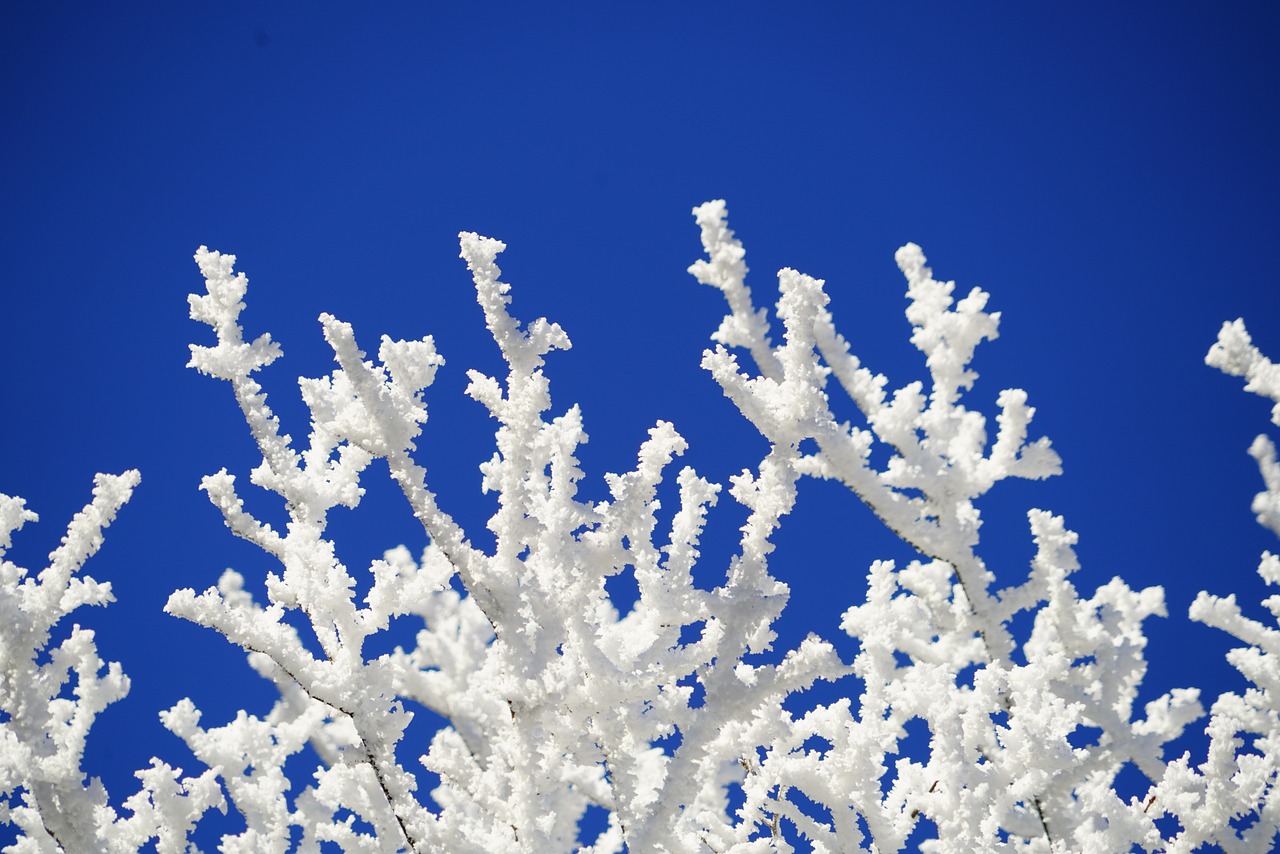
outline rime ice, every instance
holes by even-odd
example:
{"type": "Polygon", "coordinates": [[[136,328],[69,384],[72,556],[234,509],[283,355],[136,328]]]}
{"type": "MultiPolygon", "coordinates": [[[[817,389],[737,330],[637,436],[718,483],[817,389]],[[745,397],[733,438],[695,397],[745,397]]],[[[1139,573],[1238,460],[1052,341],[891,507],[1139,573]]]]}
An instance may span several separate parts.
{"type": "MultiPolygon", "coordinates": [[[[176,590],[167,612],[222,633],[280,693],[271,711],[212,723],[187,699],[160,715],[207,769],[194,778],[157,759],[137,773],[142,789],[116,807],[79,766],[94,716],[129,690],[121,665],[99,661],[92,632],[77,627],[56,647],[50,629],[78,606],[110,602],[110,587],[80,572],[139,477],[99,475],[93,497],[39,576],[0,562],[0,816],[21,834],[11,852],[181,850],[208,809],[235,809],[246,828],[221,839],[222,852],[320,851],[323,844],[364,852],[716,852],[902,850],[924,821],[937,830],[920,848],[932,852],[1189,851],[1210,843],[1229,851],[1268,851],[1280,825],[1277,774],[1280,631],[1244,616],[1234,599],[1201,594],[1191,615],[1241,639],[1229,660],[1257,687],[1212,703],[1207,760],[1166,757],[1166,744],[1204,714],[1196,689],[1178,689],[1135,709],[1145,670],[1143,620],[1166,613],[1161,589],[1133,590],[1117,578],[1091,593],[1074,587],[1076,536],[1061,517],[1033,508],[1027,517],[1036,555],[1025,577],[998,577],[982,560],[980,499],[1005,478],[1045,479],[1062,468],[1047,438],[1030,438],[1034,409],[1021,389],[999,391],[994,425],[975,405],[974,350],[999,332],[986,292],[935,279],[920,248],[908,243],[895,256],[907,283],[907,317],[930,380],[898,386],[866,367],[834,325],[823,282],[786,268],[779,273],[779,344],[771,340],[769,310],[754,306],[743,247],[729,228],[723,201],[694,209],[706,255],[689,272],[723,293],[729,309],[702,364],[770,447],[758,464],[731,479],[729,495],[750,511],[736,551],[713,590],[692,583],[702,535],[723,488],[675,462],[688,448],[673,424],[656,421],[629,472],[604,475],[608,500],[582,501],[577,447],[587,438],[581,411],[554,407],[543,357],[571,342],[557,323],[517,320],[498,262],[504,243],[465,232],[459,240],[488,329],[508,366],[504,377],[470,372],[468,391],[497,421],[494,456],[481,466],[482,488],[498,495],[492,554],[474,547],[413,457],[428,417],[426,393],[444,361],[431,339],[381,342],[373,359],[348,325],[326,314],[319,321],[338,367],[327,377],[299,380],[312,423],[304,445],[285,434],[254,374],[283,355],[268,333],[247,339],[239,321],[249,283],[230,257],[201,248],[196,256],[207,290],[190,298],[191,317],[209,327],[214,343],[192,345],[190,367],[228,383],[263,459],[247,476],[282,502],[289,522],[277,531],[247,510],[232,472],[209,474],[201,486],[232,532],[275,558],[259,603],[232,570],[206,591],[176,590]],[[772,627],[788,603],[785,559],[769,562],[803,476],[843,484],[919,555],[904,566],[876,560],[837,629],[857,640],[857,656],[845,662],[818,633],[782,650],[772,627]],[[382,458],[429,544],[418,559],[399,546],[364,568],[345,567],[326,531],[330,510],[358,506],[369,465],[382,458]],[[854,674],[860,693],[794,716],[782,704],[788,696],[854,674]],[[365,642],[406,616],[421,622],[413,646],[374,657],[365,642]],[[407,744],[408,703],[420,704],[449,722],[426,744],[407,744]],[[632,611],[619,615],[605,589],[606,579],[630,570],[640,593],[632,611]],[[1149,780],[1146,795],[1124,802],[1112,788],[1118,772],[1130,764],[1149,780]],[[908,760],[899,749],[910,724],[928,728],[928,750],[908,760]],[[609,816],[598,839],[580,839],[580,822],[593,806],[609,816]],[[668,477],[678,485],[679,505],[659,514],[658,487],[668,477]],[[1013,637],[1010,622],[1029,614],[1030,635],[1013,637]],[[419,767],[439,775],[439,786],[424,792],[419,767]],[[358,574],[372,580],[363,600],[355,595],[358,574]],[[729,786],[742,789],[742,806],[729,808],[729,786]],[[322,765],[302,767],[310,743],[322,765]],[[837,417],[833,395],[855,415],[837,417]],[[1083,727],[1100,734],[1076,747],[1083,727]]],[[[1207,360],[1280,406],[1280,369],[1257,351],[1239,320],[1225,326],[1207,360]]],[[[1266,486],[1253,503],[1259,522],[1280,534],[1280,464],[1269,438],[1252,446],[1266,486]]],[[[0,496],[0,556],[32,514],[19,499],[0,496]]],[[[1258,572],[1280,583],[1280,558],[1265,552],[1258,572]]],[[[1262,603],[1280,616],[1280,596],[1262,603]]]]}

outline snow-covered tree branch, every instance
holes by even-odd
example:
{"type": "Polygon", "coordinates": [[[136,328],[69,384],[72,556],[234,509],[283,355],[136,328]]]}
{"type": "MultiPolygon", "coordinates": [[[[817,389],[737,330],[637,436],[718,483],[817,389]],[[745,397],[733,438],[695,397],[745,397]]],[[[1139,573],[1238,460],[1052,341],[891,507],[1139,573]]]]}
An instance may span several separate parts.
{"type": "MultiPolygon", "coordinates": [[[[1133,589],[1117,578],[1092,591],[1077,589],[1076,533],[1049,510],[1028,509],[1030,570],[1015,578],[983,561],[981,498],[1006,478],[1040,480],[1063,471],[1048,438],[1033,438],[1027,392],[977,390],[973,352],[999,332],[986,292],[936,280],[914,243],[895,255],[907,283],[907,319],[930,380],[898,386],[866,366],[837,328],[822,281],[782,269],[775,322],[752,299],[743,247],[729,228],[723,201],[694,209],[706,255],[689,272],[723,292],[729,308],[702,365],[769,447],[759,462],[731,479],[729,495],[747,510],[735,551],[710,588],[693,581],[705,526],[713,525],[722,487],[675,463],[688,446],[673,424],[657,420],[628,472],[602,475],[608,499],[586,500],[577,452],[587,437],[582,412],[553,404],[546,358],[571,343],[559,324],[517,319],[497,260],[504,243],[465,232],[459,242],[506,376],[470,372],[467,391],[496,421],[494,456],[481,466],[481,488],[497,497],[491,551],[476,546],[416,455],[428,417],[427,394],[444,360],[432,340],[382,341],[371,359],[349,325],[325,313],[319,321],[338,367],[327,377],[299,380],[311,423],[304,445],[286,435],[256,375],[284,355],[270,335],[241,328],[248,283],[231,256],[201,248],[196,257],[207,291],[190,297],[191,317],[211,328],[213,341],[191,346],[190,367],[229,384],[262,458],[248,480],[279,499],[288,521],[279,529],[258,517],[226,469],[200,485],[232,531],[278,563],[259,587],[230,569],[207,591],[176,590],[166,611],[224,635],[280,693],[273,707],[211,722],[187,699],[160,714],[204,770],[193,777],[159,759],[137,773],[142,790],[116,805],[82,760],[95,715],[129,691],[121,665],[100,661],[91,630],[61,623],[77,607],[111,602],[111,587],[80,572],[140,478],[100,475],[90,502],[37,577],[6,561],[0,567],[0,817],[20,834],[8,852],[186,850],[209,809],[235,810],[245,827],[220,838],[220,851],[674,852],[851,851],[1012,852],[1270,850],[1280,826],[1280,630],[1249,617],[1233,596],[1200,595],[1190,615],[1241,640],[1230,661],[1255,687],[1212,701],[1208,757],[1173,756],[1169,744],[1206,716],[1196,687],[1175,687],[1138,708],[1146,666],[1144,620],[1167,615],[1161,588],[1133,589]],[[808,476],[844,485],[918,556],[904,565],[877,559],[841,619],[787,648],[775,630],[795,580],[773,542],[808,476]],[[418,558],[399,545],[367,567],[347,567],[327,530],[331,510],[357,508],[381,459],[428,544],[418,558]],[[409,722],[428,711],[447,722],[426,743],[413,741],[409,722]],[[377,655],[394,621],[415,620],[414,640],[377,655]],[[624,572],[634,576],[638,596],[620,607],[605,584],[624,572]],[[783,702],[823,681],[841,692],[823,691],[798,714],[783,702]],[[1143,776],[1143,795],[1121,796],[1116,779],[1128,768],[1143,776]],[[907,750],[908,726],[927,730],[927,748],[907,750]],[[663,508],[657,494],[668,478],[678,506],[663,508]],[[832,641],[838,631],[854,642],[847,661],[832,641]]],[[[1225,326],[1206,360],[1277,403],[1272,420],[1280,426],[1280,368],[1259,353],[1239,320],[1225,326]]],[[[1251,449],[1267,486],[1252,505],[1260,523],[1280,535],[1280,468],[1272,440],[1260,436],[1251,449]]],[[[0,557],[32,514],[20,499],[0,497],[0,557]]],[[[1258,573],[1280,584],[1280,558],[1265,552],[1258,573]]],[[[1261,603],[1280,618],[1280,595],[1261,603]]]]}

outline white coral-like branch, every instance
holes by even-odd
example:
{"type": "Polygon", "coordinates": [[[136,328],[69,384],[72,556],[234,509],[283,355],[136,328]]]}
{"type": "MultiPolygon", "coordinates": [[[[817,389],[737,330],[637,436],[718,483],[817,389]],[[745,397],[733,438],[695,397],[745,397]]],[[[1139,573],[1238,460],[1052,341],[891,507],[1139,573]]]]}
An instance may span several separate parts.
{"type": "MultiPolygon", "coordinates": [[[[135,470],[119,475],[96,475],[92,501],[73,517],[59,547],[50,554],[50,564],[35,577],[8,560],[0,560],[0,713],[0,821],[14,824],[24,835],[11,850],[39,852],[135,851],[153,839],[163,854],[185,851],[187,835],[204,811],[225,804],[213,773],[190,778],[153,758],[152,767],[136,772],[143,788],[123,803],[130,815],[121,819],[108,804],[108,794],[98,778],[88,778],[81,766],[87,737],[98,714],[127,695],[130,684],[119,663],[104,664],[98,655],[93,632],[76,624],[62,641],[53,643],[53,630],[64,618],[82,605],[105,605],[112,601],[111,586],[81,573],[82,565],[101,548],[104,533],[141,479],[135,470]]],[[[37,518],[20,499],[0,495],[0,557],[10,547],[13,533],[37,518]]]]}

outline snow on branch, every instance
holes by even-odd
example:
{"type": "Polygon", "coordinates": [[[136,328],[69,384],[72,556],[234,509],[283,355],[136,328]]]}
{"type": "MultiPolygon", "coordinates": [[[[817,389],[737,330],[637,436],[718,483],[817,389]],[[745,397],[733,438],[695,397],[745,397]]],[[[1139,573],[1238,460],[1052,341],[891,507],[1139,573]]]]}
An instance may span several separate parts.
{"type": "Polygon", "coordinates": [[[85,562],[101,548],[104,533],[141,479],[137,471],[115,475],[97,474],[92,501],[73,517],[59,547],[49,555],[49,565],[35,576],[2,557],[12,544],[12,534],[38,518],[21,500],[0,494],[0,682],[0,822],[13,824],[25,836],[20,844],[5,851],[42,852],[135,851],[152,840],[163,854],[185,851],[187,837],[199,817],[210,808],[224,805],[212,771],[193,779],[157,760],[136,774],[143,788],[123,803],[130,815],[119,819],[100,780],[88,777],[81,768],[87,736],[98,714],[127,695],[130,684],[119,663],[105,664],[98,656],[94,632],[75,624],[57,641],[55,631],[62,619],[83,605],[105,606],[113,600],[110,584],[80,573],[85,562]]]}
{"type": "MultiPolygon", "coordinates": [[[[1280,628],[1246,616],[1234,595],[1222,597],[1201,591],[1190,610],[1191,618],[1223,630],[1247,645],[1229,652],[1227,659],[1253,686],[1242,694],[1226,693],[1212,705],[1208,730],[1210,741],[1207,761],[1195,767],[1187,754],[1174,761],[1155,796],[1183,826],[1168,850],[1189,852],[1209,843],[1227,851],[1272,851],[1280,825],[1280,628]]],[[[1204,361],[1225,373],[1246,378],[1245,389],[1273,401],[1272,422],[1280,426],[1280,368],[1254,347],[1242,319],[1225,323],[1204,361]]],[[[1265,435],[1258,435],[1248,451],[1258,463],[1266,489],[1254,498],[1253,508],[1259,523],[1280,536],[1280,467],[1276,463],[1274,442],[1265,435]]],[[[1263,553],[1257,571],[1268,585],[1280,584],[1280,558],[1268,551],[1263,553]]],[[[1280,621],[1280,594],[1262,600],[1273,624],[1280,621]]]]}
{"type": "MultiPolygon", "coordinates": [[[[244,822],[218,842],[223,852],[650,852],[880,851],[1009,852],[1269,850],[1279,829],[1280,629],[1249,617],[1233,598],[1200,594],[1191,615],[1244,641],[1229,659],[1255,687],[1213,702],[1206,761],[1166,757],[1167,745],[1204,714],[1196,688],[1176,688],[1137,708],[1146,671],[1144,621],[1165,614],[1164,591],[1112,580],[1091,592],[1077,589],[1077,536],[1062,517],[1034,508],[1027,515],[1035,555],[1024,575],[998,577],[982,558],[980,500],[1003,479],[1056,476],[1062,465],[1047,438],[1030,438],[1034,409],[1018,388],[976,405],[974,351],[999,332],[986,292],[937,280],[914,243],[898,249],[911,335],[929,379],[898,386],[867,368],[835,326],[824,282],[786,268],[779,273],[778,342],[746,283],[745,253],[719,200],[694,209],[706,254],[689,272],[724,293],[728,309],[701,364],[770,445],[758,463],[730,479],[728,494],[748,511],[732,557],[693,580],[723,487],[676,463],[689,447],[672,422],[655,421],[628,471],[602,474],[604,500],[586,500],[578,447],[588,439],[582,411],[553,403],[547,358],[572,346],[558,323],[518,319],[498,262],[504,243],[466,232],[458,236],[486,326],[506,365],[498,377],[470,370],[467,392],[496,422],[493,455],[480,466],[480,488],[496,496],[490,551],[474,545],[416,458],[428,419],[427,393],[445,362],[431,339],[381,342],[371,358],[349,325],[325,313],[318,319],[337,366],[325,377],[298,380],[311,419],[304,445],[282,430],[258,375],[283,356],[270,334],[247,335],[240,324],[249,282],[230,255],[198,250],[206,293],[190,296],[191,317],[210,328],[214,342],[192,345],[190,367],[228,384],[261,456],[248,479],[282,504],[288,521],[278,529],[260,519],[225,468],[200,484],[232,533],[274,558],[258,599],[233,569],[207,589],[174,591],[165,610],[224,635],[280,694],[271,708],[212,723],[186,698],[160,716],[208,770],[193,779],[158,759],[137,774],[143,785],[116,813],[103,786],[80,768],[93,718],[129,688],[120,666],[99,661],[91,630],[54,631],[74,608],[111,601],[110,588],[80,571],[139,477],[99,475],[94,495],[40,575],[0,562],[0,818],[22,834],[13,852],[186,851],[203,814],[230,806],[244,822]],[[841,619],[787,648],[774,630],[797,579],[772,540],[798,502],[802,477],[830,479],[849,488],[849,524],[880,520],[915,552],[904,563],[877,559],[841,619]],[[330,513],[358,509],[373,461],[382,459],[423,533],[419,558],[399,545],[365,567],[347,567],[329,533],[330,513]],[[1146,793],[1125,799],[1116,789],[1125,768],[1146,777],[1146,793]],[[607,586],[620,575],[635,579],[635,601],[615,601],[607,586]],[[411,721],[426,711],[445,722],[422,744],[411,721]],[[853,660],[843,660],[828,638],[837,628],[854,641],[853,660]],[[672,508],[657,499],[668,477],[679,495],[672,508]]],[[[1208,360],[1280,405],[1280,375],[1237,323],[1226,325],[1208,360]]],[[[1280,534],[1280,466],[1271,440],[1253,444],[1266,487],[1253,506],[1260,522],[1280,534]]],[[[0,559],[31,514],[21,500],[0,496],[0,559]]],[[[1265,553],[1258,572],[1280,584],[1280,558],[1265,553]]],[[[1280,617],[1280,595],[1262,604],[1280,617]]]]}
{"type": "Polygon", "coordinates": [[[1061,473],[1060,461],[1047,439],[1027,440],[1033,411],[1021,389],[1000,392],[995,441],[988,444],[987,418],[961,401],[978,376],[969,366],[977,345],[996,336],[999,315],[985,311],[989,295],[975,288],[957,302],[953,283],[935,280],[918,245],[906,244],[895,257],[906,279],[911,341],[924,356],[932,387],[914,381],[888,394],[888,379],[866,369],[834,326],[823,282],[785,268],[779,274],[782,345],[769,341],[767,313],[752,306],[741,246],[727,227],[723,201],[694,208],[708,257],[689,272],[724,291],[730,310],[703,364],[793,473],[840,481],[925,559],[900,570],[884,560],[871,567],[867,601],[848,610],[841,627],[861,644],[853,668],[866,687],[858,708],[843,700],[790,723],[794,734],[768,751],[752,778],[762,816],[781,813],[824,849],[845,850],[868,842],[848,811],[862,818],[878,850],[900,850],[921,816],[936,824],[939,838],[922,846],[931,851],[1012,850],[1097,850],[1159,845],[1160,834],[1139,801],[1122,802],[1111,788],[1117,774],[1131,762],[1155,784],[1163,775],[1162,746],[1202,713],[1195,690],[1176,690],[1147,706],[1145,719],[1134,714],[1133,703],[1146,668],[1141,622],[1164,611],[1162,590],[1132,591],[1117,579],[1083,600],[1068,578],[1078,566],[1072,547],[1076,539],[1059,518],[1035,509],[1029,515],[1038,553],[1027,579],[1000,589],[978,552],[981,517],[975,502],[1004,477],[1038,479],[1061,473]],[[888,767],[913,718],[929,725],[928,762],[900,758],[888,767]],[[861,416],[861,424],[840,420],[834,413],[827,382],[832,378],[861,416]],[[799,816],[785,796],[792,788],[826,809],[827,823],[799,816]],[[1034,628],[1018,656],[1008,621],[1022,610],[1034,612],[1034,628]],[[726,344],[748,350],[760,373],[746,372],[726,344]],[[823,753],[802,749],[815,736],[832,745],[823,753]],[[1080,732],[1095,728],[1104,734],[1079,748],[1080,732]],[[883,469],[871,464],[877,445],[889,451],[883,469]],[[810,440],[817,450],[803,455],[797,449],[810,440]]]}
{"type": "Polygon", "coordinates": [[[264,333],[248,346],[238,322],[248,282],[218,253],[198,253],[209,295],[191,298],[192,316],[214,329],[217,346],[192,348],[192,366],[229,382],[264,457],[250,479],[283,498],[290,522],[280,533],[248,512],[228,472],[207,477],[203,486],[233,532],[263,548],[282,564],[267,580],[268,605],[256,605],[233,572],[207,592],[177,591],[167,610],[219,631],[250,653],[254,668],[281,687],[282,699],[265,719],[247,715],[218,729],[202,729],[198,710],[185,700],[163,718],[220,777],[250,829],[222,843],[235,850],[278,849],[296,825],[310,838],[357,846],[384,844],[416,850],[570,850],[578,845],[578,822],[590,805],[607,808],[612,820],[592,851],[689,846],[704,837],[733,838],[736,821],[722,810],[724,775],[749,751],[731,736],[792,692],[847,673],[828,643],[811,638],[775,665],[744,663],[744,654],[769,650],[787,589],[767,573],[768,539],[789,507],[795,474],[772,457],[735,482],[734,494],[753,509],[723,587],[707,591],[692,584],[699,536],[719,489],[686,467],[677,475],[680,503],[660,537],[656,489],[686,444],[670,424],[658,422],[640,449],[634,472],[605,476],[610,501],[581,502],[576,447],[587,438],[577,406],[554,417],[543,357],[571,345],[560,326],[540,319],[526,326],[510,314],[509,289],[496,262],[503,243],[465,233],[459,239],[490,332],[509,367],[503,380],[472,372],[468,392],[497,419],[496,453],[481,469],[484,489],[498,494],[494,554],[482,554],[441,508],[412,452],[428,413],[421,394],[442,362],[431,342],[382,342],[378,362],[367,361],[349,326],[325,314],[319,319],[339,367],[329,378],[299,381],[313,418],[308,451],[294,452],[252,374],[281,353],[264,333]],[[384,458],[431,542],[420,564],[398,549],[370,567],[374,583],[363,608],[354,599],[355,581],[324,534],[329,510],[358,505],[363,470],[376,458],[384,458]],[[427,810],[418,799],[416,778],[395,756],[409,714],[405,701],[421,704],[448,720],[421,760],[440,780],[427,810]],[[415,649],[368,659],[363,641],[408,613],[423,619],[415,649]],[[284,764],[309,740],[328,764],[291,803],[282,786],[284,764]],[[640,596],[627,613],[619,613],[605,589],[606,578],[633,572],[640,596]],[[300,611],[322,656],[283,615],[300,611]],[[338,820],[342,813],[357,815],[375,829],[371,837],[338,820]],[[455,573],[468,595],[453,591],[455,573]]]}

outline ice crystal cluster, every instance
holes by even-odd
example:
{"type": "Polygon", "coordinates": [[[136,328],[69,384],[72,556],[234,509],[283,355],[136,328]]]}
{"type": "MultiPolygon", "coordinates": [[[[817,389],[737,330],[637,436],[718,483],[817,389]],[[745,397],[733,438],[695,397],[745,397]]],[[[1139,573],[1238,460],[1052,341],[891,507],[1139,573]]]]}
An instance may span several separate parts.
{"type": "MultiPolygon", "coordinates": [[[[907,282],[907,317],[931,381],[894,388],[853,354],[828,313],[824,282],[783,269],[775,320],[752,301],[742,247],[727,227],[722,201],[694,209],[706,255],[689,272],[724,293],[729,309],[702,364],[770,447],[756,467],[732,478],[728,492],[748,513],[736,551],[713,590],[693,583],[700,536],[722,488],[674,462],[687,446],[672,424],[657,421],[629,473],[605,475],[609,500],[582,501],[576,447],[586,439],[577,407],[555,414],[543,358],[570,343],[557,323],[517,321],[496,260],[504,244],[466,232],[460,242],[490,332],[508,366],[505,378],[471,372],[468,393],[497,420],[494,457],[482,466],[483,489],[497,495],[492,552],[480,550],[442,506],[414,452],[428,414],[425,392],[443,361],[431,341],[381,341],[374,360],[343,321],[319,318],[338,365],[329,377],[299,380],[312,422],[305,448],[284,435],[254,374],[283,354],[268,334],[247,337],[239,322],[248,283],[229,254],[197,252],[207,292],[190,297],[191,317],[212,329],[213,343],[192,346],[191,367],[229,384],[263,458],[248,480],[280,497],[290,521],[279,531],[246,510],[235,475],[222,470],[201,485],[232,531],[278,560],[259,603],[231,570],[211,590],[173,592],[167,612],[223,634],[280,693],[271,711],[212,723],[187,699],[160,715],[207,770],[193,777],[158,759],[137,774],[140,790],[117,804],[81,764],[94,716],[129,690],[120,664],[103,665],[89,629],[54,630],[78,606],[110,602],[110,586],[81,572],[140,477],[99,475],[92,499],[38,575],[5,561],[0,567],[0,819],[18,832],[12,852],[184,851],[208,810],[237,811],[245,829],[220,838],[219,851],[622,852],[900,851],[909,846],[930,852],[1268,851],[1280,826],[1280,631],[1244,616],[1235,600],[1202,593],[1190,615],[1241,639],[1229,660],[1255,687],[1217,698],[1207,715],[1208,757],[1168,756],[1167,743],[1207,717],[1194,687],[1134,708],[1145,667],[1143,620],[1165,612],[1162,589],[1133,590],[1117,578],[1093,592],[1074,587],[1076,535],[1048,511],[1027,513],[1036,556],[1025,578],[997,578],[981,558],[979,499],[1001,479],[1054,476],[1061,465],[1047,438],[1029,439],[1033,409],[1020,389],[999,392],[995,424],[964,402],[978,376],[968,367],[976,346],[998,334],[986,293],[935,280],[919,247],[908,243],[895,256],[907,282]],[[819,635],[781,650],[773,627],[789,600],[785,566],[770,567],[771,544],[805,476],[833,480],[849,489],[919,556],[905,566],[876,561],[838,628],[855,641],[850,661],[819,635]],[[381,458],[430,544],[417,560],[402,546],[359,571],[342,564],[326,531],[330,511],[360,503],[362,474],[381,458]],[[822,679],[862,692],[793,715],[782,701],[822,679]],[[415,646],[373,656],[365,644],[398,617],[420,620],[415,646]],[[424,707],[448,722],[426,743],[408,743],[406,725],[424,707]],[[606,580],[633,571],[639,598],[625,615],[610,600],[606,580]],[[1145,794],[1125,800],[1115,792],[1116,775],[1131,765],[1147,779],[1145,794]],[[678,485],[679,507],[659,515],[657,489],[669,477],[678,485]],[[927,731],[927,749],[905,752],[908,725],[927,731]],[[836,393],[856,405],[856,424],[832,413],[836,393]],[[1010,627],[1019,614],[1031,630],[1016,638],[1010,627]]],[[[1206,360],[1274,401],[1280,426],[1280,367],[1259,354],[1240,321],[1226,324],[1206,360]]],[[[1267,487],[1253,502],[1258,521],[1280,535],[1280,463],[1267,437],[1252,446],[1267,487]]],[[[33,515],[18,498],[0,497],[0,551],[33,515]]],[[[1280,557],[1264,553],[1258,572],[1280,584],[1280,557]]],[[[1280,595],[1262,604],[1280,617],[1280,595]]]]}

